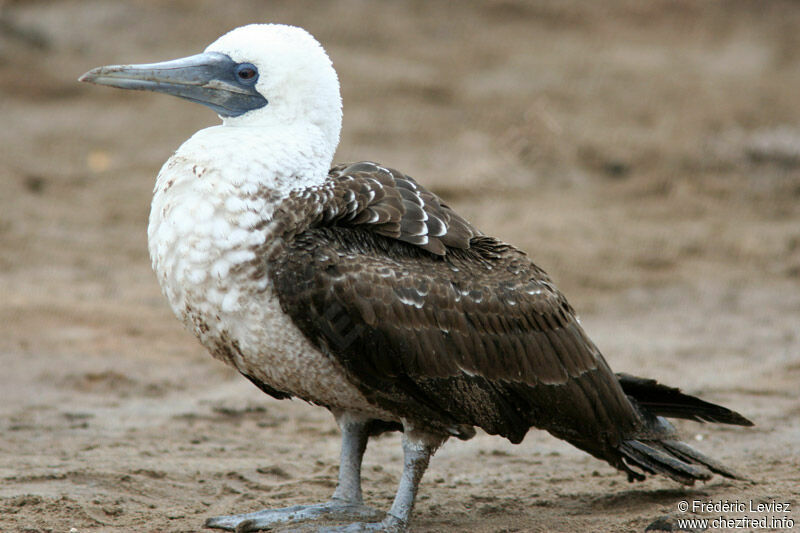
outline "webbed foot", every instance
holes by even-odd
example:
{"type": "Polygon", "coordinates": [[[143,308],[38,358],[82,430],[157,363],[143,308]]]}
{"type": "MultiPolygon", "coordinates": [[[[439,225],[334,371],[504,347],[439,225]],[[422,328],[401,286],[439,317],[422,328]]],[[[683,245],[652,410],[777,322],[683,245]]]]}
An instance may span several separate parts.
{"type": "MultiPolygon", "coordinates": [[[[210,518],[205,523],[205,527],[238,532],[251,532],[271,529],[285,525],[294,524],[300,525],[304,522],[323,520],[334,522],[363,521],[365,527],[383,523],[370,524],[385,517],[385,513],[361,504],[333,500],[327,503],[312,505],[299,505],[276,509],[267,509],[245,514],[221,516],[210,518]]],[[[381,529],[337,529],[332,529],[323,528],[318,531],[381,531],[381,529]]],[[[397,530],[387,529],[387,531],[402,531],[402,529],[397,530]]],[[[360,523],[350,524],[354,527],[360,523]]],[[[304,531],[301,526],[298,531],[304,531]]]]}
{"type": "Polygon", "coordinates": [[[403,533],[407,531],[407,524],[403,521],[391,515],[387,515],[381,522],[359,522],[338,526],[323,527],[318,529],[316,533],[356,533],[373,532],[377,531],[391,533],[403,533]]]}

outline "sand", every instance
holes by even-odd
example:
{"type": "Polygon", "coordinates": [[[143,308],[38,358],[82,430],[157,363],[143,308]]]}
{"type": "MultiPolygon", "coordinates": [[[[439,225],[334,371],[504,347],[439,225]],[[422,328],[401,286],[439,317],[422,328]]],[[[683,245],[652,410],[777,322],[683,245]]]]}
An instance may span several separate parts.
{"type": "MultiPolygon", "coordinates": [[[[342,79],[346,119],[337,161],[372,159],[405,171],[438,193],[485,232],[518,245],[552,275],[615,370],[648,376],[738,410],[756,422],[754,429],[679,422],[684,438],[753,481],[713,480],[690,489],[656,477],[633,485],[614,469],[537,430],[517,446],[483,433],[469,442],[450,441],[439,451],[424,479],[412,527],[415,532],[642,531],[660,516],[676,517],[679,501],[789,501],[791,512],[766,513],[800,522],[800,107],[800,4],[792,2],[613,1],[485,2],[168,2],[128,1],[0,1],[0,414],[0,532],[199,531],[206,517],[325,500],[336,485],[338,429],[327,412],[299,401],[274,401],[208,355],[171,314],[150,269],[146,248],[146,226],[154,174],[175,148],[193,132],[218,120],[208,109],[161,95],[115,91],[76,83],[78,75],[101,64],[157,61],[196,53],[228,29],[257,20],[304,25],[326,45],[342,79]]],[[[365,457],[364,486],[367,503],[388,509],[402,464],[396,433],[372,441],[365,457]]]]}

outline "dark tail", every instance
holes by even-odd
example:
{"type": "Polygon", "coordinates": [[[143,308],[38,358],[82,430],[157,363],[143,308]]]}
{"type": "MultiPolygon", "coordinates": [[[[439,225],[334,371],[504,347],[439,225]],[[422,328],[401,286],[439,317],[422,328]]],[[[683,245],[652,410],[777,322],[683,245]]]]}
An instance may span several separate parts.
{"type": "Polygon", "coordinates": [[[635,399],[637,404],[653,415],[692,420],[699,422],[711,422],[725,424],[747,426],[753,426],[752,422],[741,415],[724,407],[704,401],[698,398],[684,394],[678,389],[659,384],[656,380],[636,377],[628,374],[618,373],[616,375],[621,386],[626,395],[635,399]]]}
{"type": "Polygon", "coordinates": [[[675,428],[664,417],[687,419],[702,422],[712,422],[752,427],[752,422],[736,412],[682,393],[679,389],[662,385],[651,379],[646,379],[624,374],[616,374],[620,384],[645,421],[645,427],[635,438],[623,441],[617,448],[622,460],[617,466],[626,471],[630,480],[642,480],[645,476],[629,467],[633,466],[649,474],[663,474],[683,484],[691,485],[697,480],[708,480],[715,473],[734,479],[744,479],[720,463],[706,456],[677,439],[675,428]]]}

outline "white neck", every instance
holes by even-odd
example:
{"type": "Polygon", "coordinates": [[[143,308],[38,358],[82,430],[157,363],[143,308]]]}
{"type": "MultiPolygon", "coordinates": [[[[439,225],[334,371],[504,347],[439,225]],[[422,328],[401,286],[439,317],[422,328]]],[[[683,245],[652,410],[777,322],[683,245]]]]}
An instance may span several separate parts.
{"type": "MultiPolygon", "coordinates": [[[[222,125],[199,130],[179,148],[171,160],[185,159],[213,174],[208,176],[220,185],[245,188],[240,194],[252,194],[251,187],[257,187],[263,191],[283,196],[291,190],[319,184],[325,180],[332,161],[336,146],[329,142],[325,133],[313,126],[278,127],[222,125]]],[[[165,169],[171,164],[168,160],[165,169]]]]}
{"type": "MultiPolygon", "coordinates": [[[[228,273],[240,270],[256,258],[255,250],[265,242],[267,236],[261,222],[271,219],[275,208],[291,191],[319,185],[326,180],[335,146],[328,142],[324,133],[315,127],[246,127],[223,125],[201,130],[187,140],[165,164],[156,181],[148,231],[151,259],[160,283],[175,312],[189,325],[194,319],[189,308],[221,308],[224,312],[244,308],[238,279],[228,273]]],[[[267,278],[260,278],[254,292],[266,288],[267,278]]]]}

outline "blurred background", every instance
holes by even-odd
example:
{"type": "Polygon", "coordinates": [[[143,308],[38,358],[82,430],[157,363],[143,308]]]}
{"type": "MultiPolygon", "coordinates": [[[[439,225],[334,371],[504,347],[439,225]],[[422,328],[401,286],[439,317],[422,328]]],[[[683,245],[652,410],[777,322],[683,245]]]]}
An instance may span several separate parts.
{"type": "MultiPolygon", "coordinates": [[[[108,531],[197,531],[206,516],[327,499],[336,481],[338,433],[327,412],[296,401],[273,401],[209,356],[171,314],[150,270],[145,236],[151,191],[158,168],[193,131],[219,122],[209,109],[172,98],[78,84],[80,74],[98,65],[159,61],[198,53],[224,32],[250,22],[281,22],[305,27],[325,45],[340,76],[344,102],[344,130],[336,161],[375,160],[416,177],[486,232],[521,247],[557,281],[614,370],[649,376],[736,409],[757,422],[752,430],[683,423],[679,428],[700,448],[754,479],[756,483],[714,481],[689,490],[658,478],[633,487],[611,468],[537,431],[518,447],[485,435],[444,446],[425,476],[414,531],[640,531],[682,499],[773,499],[797,502],[800,492],[800,87],[800,3],[791,1],[410,1],[33,1],[0,0],[0,324],[0,531],[108,531]]],[[[372,443],[365,460],[365,493],[370,504],[389,507],[402,462],[396,434],[372,443]]]]}

